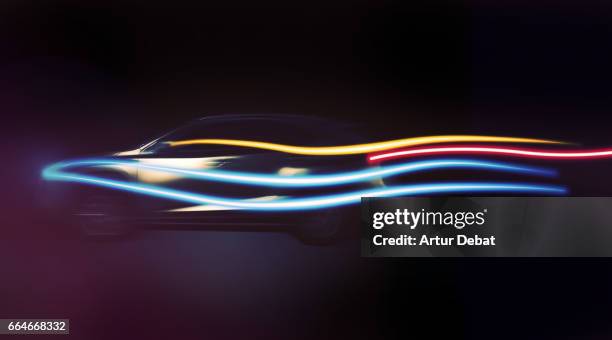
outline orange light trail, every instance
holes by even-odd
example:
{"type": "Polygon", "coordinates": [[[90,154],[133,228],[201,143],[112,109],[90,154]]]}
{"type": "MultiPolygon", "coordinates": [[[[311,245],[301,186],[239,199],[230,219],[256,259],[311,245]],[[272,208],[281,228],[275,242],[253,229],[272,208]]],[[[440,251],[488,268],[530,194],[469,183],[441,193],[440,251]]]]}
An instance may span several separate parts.
{"type": "Polygon", "coordinates": [[[303,146],[297,146],[257,141],[225,139],[195,139],[166,142],[172,147],[197,144],[211,144],[254,148],[287,153],[291,154],[312,155],[328,156],[360,154],[365,154],[411,146],[430,144],[462,142],[484,142],[507,143],[526,143],[549,144],[564,144],[563,142],[551,140],[513,137],[493,136],[466,135],[440,135],[434,136],[416,137],[362,144],[335,146],[317,146],[313,147],[303,146]]]}

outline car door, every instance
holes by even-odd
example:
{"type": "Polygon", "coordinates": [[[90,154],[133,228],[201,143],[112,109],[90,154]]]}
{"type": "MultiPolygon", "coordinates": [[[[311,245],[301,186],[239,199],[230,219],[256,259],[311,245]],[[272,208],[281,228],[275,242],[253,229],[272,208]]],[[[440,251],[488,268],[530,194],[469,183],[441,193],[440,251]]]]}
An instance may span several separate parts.
{"type": "MultiPolygon", "coordinates": [[[[273,153],[256,150],[220,145],[189,145],[174,147],[163,146],[150,155],[144,155],[137,160],[145,166],[138,169],[138,179],[141,183],[159,186],[169,189],[210,197],[220,198],[226,200],[265,200],[274,198],[274,188],[199,178],[194,176],[151,169],[146,166],[157,167],[175,168],[195,172],[218,171],[230,171],[268,173],[279,163],[278,156],[273,153]]],[[[230,208],[226,206],[211,204],[199,204],[173,200],[152,198],[148,203],[146,209],[151,212],[153,223],[187,223],[191,224],[256,222],[261,216],[257,214],[250,216],[242,210],[230,208]]]]}
{"type": "MultiPolygon", "coordinates": [[[[143,165],[184,169],[191,171],[228,171],[261,174],[278,174],[280,169],[286,168],[290,159],[287,154],[266,150],[227,145],[205,144],[172,145],[168,142],[210,138],[264,140],[269,132],[261,128],[270,126],[259,120],[247,120],[212,121],[188,127],[186,131],[179,131],[163,138],[143,152],[138,161],[143,165]]],[[[261,201],[277,199],[282,189],[234,182],[225,182],[198,178],[141,167],[138,172],[138,178],[141,183],[154,185],[175,190],[230,200],[252,200],[261,201]]],[[[203,204],[189,203],[172,200],[151,198],[147,203],[146,210],[151,212],[151,222],[156,223],[212,224],[253,223],[270,220],[270,214],[257,213],[211,204],[203,204]]]]}

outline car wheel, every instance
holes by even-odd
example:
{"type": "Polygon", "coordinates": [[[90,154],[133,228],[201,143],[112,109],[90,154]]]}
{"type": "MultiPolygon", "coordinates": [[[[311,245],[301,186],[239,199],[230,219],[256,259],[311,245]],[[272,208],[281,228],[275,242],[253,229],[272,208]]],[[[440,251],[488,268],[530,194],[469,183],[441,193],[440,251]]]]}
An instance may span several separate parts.
{"type": "Polygon", "coordinates": [[[79,233],[83,237],[87,239],[103,239],[124,236],[130,233],[132,229],[127,218],[128,207],[126,200],[111,194],[98,193],[91,193],[80,196],[73,214],[75,218],[75,223],[79,233]]]}
{"type": "Polygon", "coordinates": [[[315,213],[298,226],[296,233],[297,238],[301,240],[303,243],[311,245],[327,245],[333,243],[337,238],[339,234],[345,218],[345,212],[340,209],[326,209],[315,213]]]}

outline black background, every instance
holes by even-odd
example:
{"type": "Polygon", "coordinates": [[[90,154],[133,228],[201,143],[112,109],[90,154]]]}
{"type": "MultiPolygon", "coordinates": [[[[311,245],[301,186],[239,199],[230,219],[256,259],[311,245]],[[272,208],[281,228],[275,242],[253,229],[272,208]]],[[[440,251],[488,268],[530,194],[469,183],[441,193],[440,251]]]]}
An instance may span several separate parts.
{"type": "MultiPolygon", "coordinates": [[[[353,285],[363,288],[336,290],[327,305],[314,305],[303,311],[303,324],[264,324],[296,333],[270,331],[259,325],[257,312],[239,319],[223,319],[194,298],[159,300],[169,289],[137,278],[118,295],[80,315],[80,300],[63,309],[64,298],[51,299],[49,305],[39,305],[34,297],[70,290],[48,284],[56,272],[31,271],[27,267],[56,247],[53,228],[37,211],[39,171],[46,164],[64,158],[130,148],[163,131],[204,114],[245,113],[286,113],[322,116],[356,122],[373,141],[392,137],[447,133],[495,134],[567,140],[595,148],[610,145],[612,6],[603,1],[385,1],[231,2],[142,1],[3,1],[0,5],[0,99],[3,116],[3,194],[4,262],[12,279],[0,284],[0,293],[11,297],[0,302],[0,314],[10,317],[63,313],[90,328],[74,331],[83,338],[104,338],[112,328],[115,337],[124,336],[179,334],[178,338],[225,338],[252,334],[270,337],[327,337],[356,336],[405,339],[447,334],[457,338],[610,338],[610,265],[608,260],[423,260],[362,259],[363,272],[375,271],[377,276],[353,285]],[[171,319],[164,326],[148,321],[160,317],[171,319]],[[180,320],[207,325],[200,328],[186,327],[180,320]],[[85,319],[95,318],[102,321],[86,323],[85,319]]],[[[574,184],[574,193],[585,195],[608,195],[612,187],[609,183],[610,161],[584,164],[565,163],[567,180],[574,184]]],[[[65,268],[62,275],[77,275],[65,268]]]]}

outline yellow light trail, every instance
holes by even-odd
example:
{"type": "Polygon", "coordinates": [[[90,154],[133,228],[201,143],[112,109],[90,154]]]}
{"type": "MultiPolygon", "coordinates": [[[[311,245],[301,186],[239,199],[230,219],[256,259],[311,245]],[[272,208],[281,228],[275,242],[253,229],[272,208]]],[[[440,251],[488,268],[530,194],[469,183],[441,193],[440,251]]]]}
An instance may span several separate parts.
{"type": "Polygon", "coordinates": [[[289,145],[256,141],[225,139],[196,139],[166,142],[172,147],[196,144],[211,144],[244,147],[262,149],[276,151],[293,154],[330,156],[337,155],[367,154],[381,151],[419,145],[444,143],[463,142],[485,142],[508,143],[527,143],[550,144],[566,144],[563,142],[551,140],[514,137],[467,135],[440,135],[436,136],[415,137],[363,144],[336,146],[319,146],[313,147],[289,145]]]}

